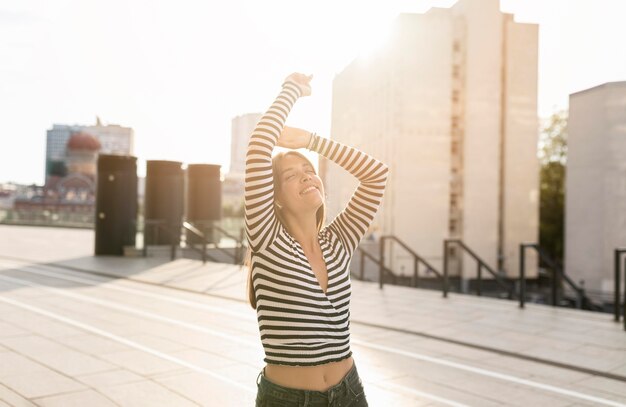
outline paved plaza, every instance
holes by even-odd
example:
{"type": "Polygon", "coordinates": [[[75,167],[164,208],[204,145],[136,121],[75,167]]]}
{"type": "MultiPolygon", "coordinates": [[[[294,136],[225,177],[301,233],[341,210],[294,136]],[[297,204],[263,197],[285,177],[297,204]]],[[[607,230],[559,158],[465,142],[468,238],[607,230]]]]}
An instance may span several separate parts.
{"type": "MultiPolygon", "coordinates": [[[[0,225],[0,406],[254,406],[257,376],[264,364],[255,311],[245,302],[247,272],[239,266],[180,258],[174,261],[164,257],[132,258],[93,255],[94,232],[90,230],[0,225]]],[[[381,291],[377,284],[353,280],[350,329],[353,354],[370,406],[626,406],[626,334],[621,323],[612,322],[613,315],[531,304],[520,310],[517,302],[454,294],[442,299],[441,292],[386,285],[381,291]]]]}

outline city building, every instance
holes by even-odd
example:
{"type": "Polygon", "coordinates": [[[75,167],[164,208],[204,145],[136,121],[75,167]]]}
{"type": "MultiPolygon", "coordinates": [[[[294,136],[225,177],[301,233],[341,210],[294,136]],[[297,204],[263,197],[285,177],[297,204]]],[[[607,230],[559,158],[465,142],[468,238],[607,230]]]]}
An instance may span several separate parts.
{"type": "Polygon", "coordinates": [[[101,144],[94,136],[83,131],[73,133],[67,143],[65,157],[66,173],[61,175],[52,174],[48,176],[47,181],[44,187],[44,192],[46,199],[56,200],[59,202],[78,202],[92,204],[95,202],[97,167],[97,157],[101,149],[101,144]]]}
{"type": "Polygon", "coordinates": [[[234,117],[231,122],[231,152],[229,173],[244,174],[245,172],[245,159],[248,142],[250,137],[262,115],[261,113],[248,113],[234,117]]]}
{"type": "Polygon", "coordinates": [[[47,131],[46,155],[45,176],[46,183],[50,175],[62,175],[67,164],[66,159],[66,148],[68,141],[73,134],[79,132],[84,132],[92,135],[97,139],[101,146],[99,152],[103,154],[134,155],[134,129],[114,124],[107,125],[103,125],[98,117],[95,125],[75,125],[53,124],[53,128],[47,131]]]}
{"type": "Polygon", "coordinates": [[[84,126],[74,125],[53,124],[53,128],[47,131],[46,143],[45,172],[44,183],[47,183],[48,177],[51,175],[63,175],[66,170],[66,165],[65,161],[66,157],[66,151],[67,143],[72,134],[81,131],[84,126]]]}
{"type": "Polygon", "coordinates": [[[82,130],[95,136],[101,144],[101,148],[100,152],[103,154],[122,155],[134,155],[134,129],[114,124],[103,125],[98,117],[95,125],[85,126],[82,130]]]}
{"type": "Polygon", "coordinates": [[[565,266],[567,274],[577,283],[584,280],[584,287],[589,293],[612,294],[614,290],[614,249],[626,249],[626,81],[607,83],[571,94],[569,98],[569,108],[565,197],[565,266]]]}
{"type": "MultiPolygon", "coordinates": [[[[460,0],[451,8],[433,8],[423,14],[401,14],[395,20],[386,45],[373,54],[357,58],[335,77],[333,87],[331,134],[333,138],[372,154],[391,166],[386,195],[372,227],[375,237],[385,234],[397,236],[440,272],[443,267],[443,240],[449,238],[460,239],[498,273],[510,277],[518,276],[519,244],[539,242],[539,162],[537,156],[539,125],[537,111],[538,25],[515,22],[514,15],[500,12],[498,0],[460,0]]],[[[327,185],[329,220],[345,205],[358,183],[339,166],[321,160],[320,167],[327,185]]],[[[477,262],[454,245],[450,251],[449,273],[464,280],[477,278],[477,262]]],[[[398,245],[391,245],[386,255],[388,266],[400,274],[412,275],[414,258],[398,245]]],[[[537,276],[537,255],[528,250],[526,262],[526,276],[537,276]]],[[[492,277],[483,269],[482,278],[492,277]]]]}
{"type": "Polygon", "coordinates": [[[97,160],[100,153],[109,154],[132,155],[134,147],[134,131],[130,128],[114,125],[105,125],[97,118],[96,123],[91,126],[54,124],[52,128],[47,130],[46,147],[45,184],[37,189],[35,194],[17,194],[12,201],[13,214],[10,216],[16,221],[39,223],[47,223],[61,221],[67,224],[90,225],[92,221],[95,202],[97,169],[97,160]]]}
{"type": "Polygon", "coordinates": [[[231,155],[229,172],[225,174],[222,192],[223,206],[225,210],[225,215],[232,214],[242,214],[244,190],[245,164],[246,152],[250,136],[262,116],[262,113],[249,113],[234,117],[231,122],[231,155]]]}

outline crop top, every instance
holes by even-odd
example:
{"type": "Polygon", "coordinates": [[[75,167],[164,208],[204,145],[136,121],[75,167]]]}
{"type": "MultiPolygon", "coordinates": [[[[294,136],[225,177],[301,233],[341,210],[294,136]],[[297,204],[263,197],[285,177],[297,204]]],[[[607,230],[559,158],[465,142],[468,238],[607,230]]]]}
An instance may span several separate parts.
{"type": "Polygon", "coordinates": [[[261,341],[264,349],[266,363],[297,366],[313,366],[342,360],[351,356],[349,327],[351,288],[349,265],[353,253],[368,229],[380,205],[386,185],[388,168],[385,164],[352,147],[315,135],[310,149],[338,164],[361,181],[346,206],[331,223],[321,229],[318,237],[328,274],[327,293],[323,291],[298,241],[293,238],[274,214],[274,199],[272,165],[272,152],[280,135],[289,112],[302,93],[300,86],[289,79],[282,86],[282,90],[268,110],[260,119],[250,138],[246,156],[245,193],[245,228],[248,245],[252,250],[251,269],[261,341]]]}

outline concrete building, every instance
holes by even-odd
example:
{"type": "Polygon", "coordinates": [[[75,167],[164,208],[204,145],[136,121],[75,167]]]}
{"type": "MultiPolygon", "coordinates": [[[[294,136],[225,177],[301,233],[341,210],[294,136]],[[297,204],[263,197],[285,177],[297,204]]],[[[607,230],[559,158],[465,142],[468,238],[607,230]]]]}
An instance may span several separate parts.
{"type": "MultiPolygon", "coordinates": [[[[519,243],[539,242],[539,162],[537,156],[539,125],[537,114],[538,25],[515,22],[514,15],[500,12],[498,0],[460,0],[451,9],[433,8],[423,14],[402,14],[397,17],[387,45],[371,56],[357,58],[334,78],[331,137],[375,155],[391,167],[388,189],[381,209],[374,222],[373,231],[398,236],[439,271],[443,268],[443,239],[459,238],[493,268],[510,277],[518,276],[519,243]]],[[[346,204],[356,185],[354,178],[333,163],[321,163],[328,195],[329,220],[346,204]]],[[[452,248],[449,273],[466,278],[476,278],[478,264],[468,255],[452,248]]],[[[412,274],[414,258],[394,244],[387,254],[388,264],[399,274],[412,274]]],[[[528,252],[526,276],[537,276],[536,254],[528,252]]],[[[483,278],[490,278],[484,270],[483,278]]]]}
{"type": "Polygon", "coordinates": [[[105,154],[134,155],[134,129],[117,125],[103,125],[98,117],[96,124],[91,126],[81,125],[75,125],[53,124],[53,128],[47,131],[46,156],[45,175],[44,180],[47,180],[51,172],[55,172],[55,166],[63,165],[67,165],[66,146],[73,133],[84,132],[95,136],[101,146],[99,153],[105,154]]]}
{"type": "Polygon", "coordinates": [[[565,267],[568,275],[577,283],[582,279],[588,292],[614,293],[614,249],[626,247],[626,81],[601,84],[595,87],[571,94],[569,100],[569,109],[565,201],[565,267]]]}
{"type": "Polygon", "coordinates": [[[262,116],[262,113],[248,113],[234,117],[231,122],[231,155],[229,172],[224,176],[224,180],[222,192],[223,206],[227,214],[238,213],[243,213],[243,204],[245,169],[245,157],[249,139],[251,134],[262,116]]]}
{"type": "Polygon", "coordinates": [[[134,155],[134,129],[114,124],[103,125],[98,117],[96,124],[91,126],[86,126],[82,129],[87,133],[94,134],[102,146],[100,151],[102,154],[125,155],[134,155]]]}
{"type": "MultiPolygon", "coordinates": [[[[101,146],[96,137],[83,131],[79,131],[72,134],[67,143],[65,157],[66,173],[62,175],[49,174],[44,187],[44,200],[42,204],[50,205],[59,204],[59,210],[67,203],[77,203],[84,204],[84,210],[89,210],[88,204],[92,206],[95,202],[97,167],[97,159],[101,146]]],[[[31,203],[29,207],[35,209],[38,205],[31,203]]]]}
{"type": "Polygon", "coordinates": [[[238,174],[245,174],[245,158],[248,142],[251,134],[262,116],[262,113],[249,113],[247,114],[239,115],[232,119],[231,124],[231,153],[229,173],[238,174]]]}
{"type": "Polygon", "coordinates": [[[76,125],[71,125],[53,124],[52,129],[47,130],[46,145],[46,157],[44,183],[47,182],[49,176],[55,171],[53,167],[59,165],[65,165],[67,143],[73,133],[80,132],[84,126],[76,125]]]}

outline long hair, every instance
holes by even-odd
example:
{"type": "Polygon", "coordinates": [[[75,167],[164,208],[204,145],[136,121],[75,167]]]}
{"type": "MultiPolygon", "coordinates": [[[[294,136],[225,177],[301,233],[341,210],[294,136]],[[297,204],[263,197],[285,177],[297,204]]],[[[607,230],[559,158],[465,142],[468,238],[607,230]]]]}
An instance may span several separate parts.
{"type": "MultiPolygon", "coordinates": [[[[308,158],[299,152],[290,150],[291,151],[286,151],[280,152],[273,157],[272,162],[273,177],[274,197],[276,198],[281,189],[281,180],[278,175],[281,162],[287,155],[296,155],[307,161],[313,167],[308,158]]],[[[247,288],[248,296],[248,300],[252,308],[256,310],[256,298],[253,285],[252,276],[252,249],[248,247],[244,260],[244,264],[248,269],[247,288]]],[[[316,223],[318,233],[323,228],[326,214],[325,202],[322,202],[322,205],[316,210],[316,223]]],[[[273,207],[275,216],[285,229],[287,227],[286,220],[282,211],[276,206],[276,200],[274,200],[273,207]]]]}

